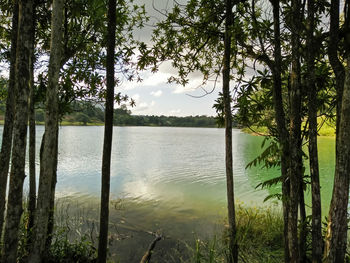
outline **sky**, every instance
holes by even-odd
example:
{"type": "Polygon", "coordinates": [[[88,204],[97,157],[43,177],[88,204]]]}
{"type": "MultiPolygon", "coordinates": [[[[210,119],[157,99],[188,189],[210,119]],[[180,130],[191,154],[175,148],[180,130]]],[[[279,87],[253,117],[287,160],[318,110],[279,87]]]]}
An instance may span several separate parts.
{"type": "MultiPolygon", "coordinates": [[[[141,72],[142,82],[124,82],[117,90],[127,95],[135,100],[137,106],[130,108],[132,114],[143,115],[155,115],[178,116],[201,115],[215,116],[216,112],[212,107],[220,89],[222,84],[217,83],[217,87],[211,94],[204,96],[204,91],[198,87],[202,82],[202,78],[201,74],[193,74],[190,79],[189,84],[184,87],[178,84],[168,84],[167,81],[169,77],[176,74],[176,69],[173,69],[170,62],[164,62],[157,73],[153,73],[146,71],[141,72]],[[203,96],[200,98],[197,96],[203,96]]],[[[135,35],[136,39],[144,41],[151,46],[150,38],[152,31],[151,25],[157,20],[162,19],[162,16],[153,8],[152,4],[160,10],[164,10],[171,7],[172,0],[137,0],[136,3],[145,4],[146,12],[151,18],[146,27],[141,30],[136,30],[135,35]]],[[[214,87],[212,82],[205,87],[207,91],[211,91],[214,87]]]]}

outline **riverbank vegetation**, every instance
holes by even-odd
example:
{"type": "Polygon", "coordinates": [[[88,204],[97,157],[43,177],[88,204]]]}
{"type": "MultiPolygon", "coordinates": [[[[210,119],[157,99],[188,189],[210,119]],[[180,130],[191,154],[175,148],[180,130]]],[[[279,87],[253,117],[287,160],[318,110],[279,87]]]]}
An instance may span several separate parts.
{"type": "MultiPolygon", "coordinates": [[[[52,237],[52,246],[43,254],[44,262],[51,263],[60,263],[83,262],[90,263],[97,262],[97,243],[98,215],[90,212],[88,208],[83,209],[81,205],[64,202],[58,204],[55,214],[56,220],[52,237]]],[[[238,203],[236,212],[239,219],[237,223],[237,233],[239,240],[240,262],[258,263],[259,262],[278,263],[283,260],[283,244],[281,240],[283,236],[283,218],[280,210],[277,206],[269,207],[248,207],[242,203],[238,203]]],[[[176,237],[168,236],[163,238],[158,242],[163,242],[167,239],[179,245],[175,247],[157,245],[152,253],[152,262],[185,263],[225,263],[229,249],[227,235],[227,230],[224,226],[219,229],[210,237],[205,237],[198,233],[193,233],[192,238],[176,240],[176,237]]],[[[132,224],[125,222],[121,225],[115,225],[109,234],[114,237],[110,242],[111,250],[107,253],[111,256],[108,262],[113,263],[122,262],[113,249],[119,246],[121,242],[133,242],[135,231],[143,231],[134,229],[132,224]],[[123,228],[130,229],[126,232],[120,231],[123,228]]],[[[28,220],[28,210],[25,209],[20,228],[18,263],[27,263],[29,238],[27,234],[28,220]]],[[[143,246],[134,249],[134,253],[140,260],[146,251],[143,246]]],[[[222,218],[225,223],[217,222],[226,225],[226,219],[222,218]]]]}
{"type": "MultiPolygon", "coordinates": [[[[184,117],[172,116],[138,115],[133,115],[131,111],[123,104],[121,107],[114,109],[114,114],[113,125],[118,126],[143,126],[166,127],[218,127],[217,121],[215,117],[201,115],[203,116],[188,116],[184,117]]],[[[90,126],[97,125],[104,125],[104,110],[101,106],[92,104],[91,102],[77,102],[69,106],[69,111],[64,115],[60,121],[60,125],[86,125],[90,126]]],[[[38,108],[35,112],[35,120],[37,125],[43,125],[45,120],[45,113],[43,109],[38,108]]],[[[0,103],[0,124],[4,124],[3,120],[4,120],[5,107],[4,103],[0,103]]]]}
{"type": "MultiPolygon", "coordinates": [[[[227,207],[227,234],[224,257],[220,260],[232,263],[256,260],[245,256],[255,254],[249,248],[255,245],[250,238],[271,238],[262,248],[268,256],[269,242],[283,241],[283,260],[287,263],[313,262],[338,263],[346,262],[350,173],[350,8],[348,1],[254,0],[245,1],[189,0],[184,3],[173,1],[167,10],[154,8],[160,17],[152,26],[153,30],[150,40],[144,43],[135,36],[135,31],[144,28],[150,20],[144,6],[136,5],[133,1],[109,0],[105,2],[56,0],[50,1],[16,0],[1,2],[0,60],[6,71],[0,82],[0,95],[3,102],[4,122],[0,158],[0,213],[1,261],[5,263],[16,263],[22,249],[26,250],[28,261],[32,263],[43,263],[45,251],[52,251],[53,245],[55,195],[58,163],[59,121],[82,101],[103,102],[104,113],[96,107],[90,115],[82,112],[71,115],[71,120],[86,124],[103,120],[105,128],[102,160],[101,197],[97,257],[98,263],[106,263],[109,237],[109,190],[113,125],[210,126],[214,118],[200,116],[191,118],[140,116],[134,117],[124,108],[114,110],[114,104],[135,104],[131,98],[114,90],[124,81],[140,81],[142,69],[155,73],[164,61],[170,61],[177,72],[168,80],[184,86],[188,84],[193,74],[203,75],[202,88],[205,96],[220,84],[223,89],[214,105],[219,121],[225,130],[225,164],[227,207]],[[280,167],[280,175],[259,185],[265,187],[277,184],[281,185],[281,192],[274,195],[281,203],[283,220],[275,222],[273,217],[249,210],[241,213],[235,202],[232,150],[233,115],[238,124],[247,127],[262,127],[267,130],[264,150],[248,166],[280,167]],[[336,143],[334,185],[325,231],[322,227],[322,220],[317,137],[320,131],[319,118],[336,126],[336,143]],[[26,174],[27,130],[29,139],[29,178],[28,227],[23,234],[23,186],[26,174]],[[36,177],[35,118],[41,118],[45,126],[39,157],[40,168],[38,188],[36,177]],[[306,213],[305,191],[311,191],[311,221],[306,213]],[[21,242],[23,236],[29,236],[25,249],[21,242]],[[304,169],[305,160],[309,162],[309,170],[304,169]],[[302,151],[306,142],[308,154],[302,151]],[[40,105],[43,109],[36,112],[36,105],[40,105]],[[281,230],[281,221],[283,225],[283,235],[278,234],[281,230]],[[261,231],[268,228],[267,236],[261,231]]],[[[207,244],[208,260],[212,260],[215,240],[207,244]]],[[[196,261],[201,261],[200,242],[196,242],[196,261]]],[[[66,245],[72,251],[80,247],[66,245]]],[[[259,254],[265,263],[273,259],[265,258],[259,254]]],[[[83,250],[95,254],[82,245],[83,250]]],[[[333,133],[326,129],[325,134],[333,133]]]]}
{"type": "MultiPolygon", "coordinates": [[[[336,133],[336,125],[333,120],[325,118],[318,118],[319,127],[317,131],[318,136],[335,137],[336,133]]],[[[258,126],[255,125],[243,128],[242,129],[243,131],[250,134],[256,135],[269,136],[269,131],[268,127],[264,126],[258,126]]],[[[305,123],[302,124],[305,125],[305,123]]]]}

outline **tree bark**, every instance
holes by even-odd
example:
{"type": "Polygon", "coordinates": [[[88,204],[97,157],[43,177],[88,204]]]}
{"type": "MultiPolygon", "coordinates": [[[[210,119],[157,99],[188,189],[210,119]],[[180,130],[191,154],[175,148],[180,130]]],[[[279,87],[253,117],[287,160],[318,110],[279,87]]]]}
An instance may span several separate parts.
{"type": "Polygon", "coordinates": [[[35,5],[33,8],[33,20],[32,43],[32,49],[30,71],[30,82],[29,105],[29,112],[28,110],[29,115],[28,120],[29,118],[29,193],[28,212],[29,216],[28,221],[28,235],[29,233],[28,243],[30,243],[31,237],[31,230],[34,225],[34,215],[36,204],[36,143],[36,135],[35,112],[35,98],[34,75],[35,51],[35,5]]]}
{"type": "Polygon", "coordinates": [[[300,56],[299,52],[300,44],[300,27],[301,23],[300,18],[301,3],[300,0],[293,0],[292,3],[291,39],[292,53],[292,68],[290,78],[291,82],[290,97],[290,152],[291,154],[289,171],[290,185],[290,206],[288,223],[289,252],[292,263],[299,263],[300,257],[300,253],[298,245],[298,208],[300,192],[300,179],[302,175],[301,158],[301,95],[300,72],[300,56]]]}
{"type": "Polygon", "coordinates": [[[108,14],[107,51],[107,61],[106,65],[107,83],[106,104],[105,111],[105,123],[104,138],[102,162],[101,195],[100,218],[99,243],[98,244],[98,263],[105,263],[107,258],[108,227],[109,219],[109,206],[110,184],[110,174],[111,156],[113,133],[113,117],[114,95],[114,88],[115,84],[114,75],[115,39],[116,23],[116,0],[108,0],[108,14]]]}
{"type": "Polygon", "coordinates": [[[223,94],[225,118],[225,152],[226,172],[227,194],[228,211],[229,235],[229,248],[228,263],[233,263],[231,262],[238,263],[238,247],[236,233],[235,211],[234,196],[233,166],[232,157],[232,112],[231,105],[230,82],[230,64],[231,42],[231,27],[233,23],[233,15],[232,10],[233,6],[231,0],[226,0],[226,15],[225,26],[224,47],[223,68],[222,72],[223,76],[223,94]]]}
{"type": "Polygon", "coordinates": [[[345,74],[344,67],[342,63],[338,58],[339,38],[339,11],[340,5],[339,0],[331,0],[330,15],[330,24],[329,37],[328,52],[329,60],[333,70],[336,77],[337,109],[336,132],[336,150],[338,143],[338,135],[339,127],[341,116],[340,111],[341,113],[341,107],[343,91],[345,78],[345,74]]]}
{"type": "Polygon", "coordinates": [[[25,1],[19,0],[19,14],[18,18],[19,24],[18,37],[16,53],[16,82],[15,87],[16,95],[16,105],[15,120],[13,128],[13,137],[12,158],[9,191],[4,237],[4,251],[2,256],[3,262],[10,263],[15,263],[17,258],[18,234],[20,220],[23,210],[22,206],[23,196],[23,184],[25,177],[25,164],[26,144],[27,132],[28,110],[28,98],[30,86],[31,41],[33,12],[33,0],[27,0],[25,1]]]}
{"type": "Polygon", "coordinates": [[[282,183],[282,196],[283,194],[282,203],[283,207],[284,229],[284,255],[285,263],[290,262],[289,248],[288,229],[289,200],[290,198],[290,186],[288,174],[289,160],[290,156],[289,147],[289,134],[287,130],[286,125],[285,115],[283,107],[282,88],[282,83],[281,79],[282,67],[281,43],[280,38],[280,15],[279,11],[280,5],[280,0],[272,0],[271,2],[273,6],[274,28],[274,66],[271,70],[273,75],[273,97],[275,113],[275,118],[277,126],[278,136],[278,140],[280,144],[281,150],[281,172],[283,180],[282,183]]]}
{"type": "Polygon", "coordinates": [[[302,263],[306,263],[308,262],[307,255],[307,234],[308,234],[306,222],[306,213],[305,202],[303,186],[303,180],[304,179],[300,178],[300,188],[299,195],[300,193],[299,201],[300,221],[300,228],[299,241],[300,261],[302,263]]]}
{"type": "Polygon", "coordinates": [[[308,0],[308,9],[307,32],[306,44],[307,46],[307,56],[306,60],[307,64],[307,73],[308,99],[309,130],[309,142],[308,146],[309,152],[309,161],[311,181],[312,203],[312,263],[322,263],[322,235],[321,230],[322,226],[321,215],[321,199],[320,190],[319,171],[318,156],[317,133],[317,92],[315,82],[315,62],[314,39],[315,15],[315,4],[314,0],[308,0]]]}
{"type": "Polygon", "coordinates": [[[48,226],[46,244],[46,250],[50,248],[51,243],[53,234],[54,224],[54,216],[55,196],[55,192],[57,180],[57,175],[58,155],[58,137],[59,131],[57,128],[57,135],[55,149],[55,171],[51,186],[51,193],[50,202],[49,217],[48,226]]]}
{"type": "MultiPolygon", "coordinates": [[[[344,262],[347,244],[347,232],[348,228],[347,215],[349,188],[350,160],[349,161],[350,149],[350,143],[349,139],[350,133],[350,46],[350,9],[348,5],[346,5],[345,15],[346,19],[344,25],[344,30],[345,34],[344,45],[346,62],[345,79],[342,95],[337,97],[342,97],[339,126],[339,129],[337,133],[337,139],[336,162],[334,184],[331,203],[329,212],[325,246],[324,261],[328,263],[344,262]]],[[[335,18],[339,19],[339,2],[335,1],[338,5],[333,7],[334,3],[332,1],[331,20],[335,18]]],[[[337,71],[334,67],[333,71],[337,71]]]]}
{"type": "Polygon", "coordinates": [[[5,206],[6,200],[6,192],[8,177],[9,167],[11,152],[13,134],[13,130],[15,103],[15,78],[16,56],[17,39],[18,27],[18,2],[14,0],[13,7],[12,26],[11,39],[10,70],[9,74],[8,93],[6,103],[5,121],[4,123],[0,156],[0,238],[2,237],[2,233],[4,221],[5,206]]]}
{"type": "Polygon", "coordinates": [[[56,171],[56,148],[58,124],[58,118],[59,114],[58,107],[58,95],[59,75],[63,42],[63,32],[62,28],[63,24],[63,20],[64,0],[54,0],[52,10],[52,24],[50,50],[51,50],[50,57],[48,79],[48,85],[46,95],[45,135],[41,163],[37,206],[35,215],[34,238],[32,249],[29,256],[29,262],[36,263],[36,262],[40,263],[45,249],[49,219],[52,187],[52,182],[54,179],[56,171]]]}
{"type": "Polygon", "coordinates": [[[347,57],[347,67],[345,75],[345,83],[342,103],[341,118],[339,126],[339,146],[338,144],[339,153],[336,157],[336,166],[333,191],[329,214],[325,248],[324,261],[328,263],[344,262],[347,242],[347,213],[349,190],[349,185],[350,163],[349,159],[350,153],[350,143],[349,139],[350,133],[350,56],[347,57]]]}

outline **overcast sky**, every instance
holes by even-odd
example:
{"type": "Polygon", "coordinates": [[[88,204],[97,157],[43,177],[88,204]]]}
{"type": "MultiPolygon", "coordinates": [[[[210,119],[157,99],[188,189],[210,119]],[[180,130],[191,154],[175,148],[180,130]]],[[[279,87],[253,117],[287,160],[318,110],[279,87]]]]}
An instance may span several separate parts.
{"type": "MultiPolygon", "coordinates": [[[[203,90],[198,89],[198,85],[202,82],[202,78],[200,74],[192,75],[189,83],[186,87],[176,84],[168,84],[167,79],[174,74],[176,74],[176,70],[172,68],[170,63],[163,63],[158,72],[154,74],[149,71],[142,72],[143,82],[125,82],[118,88],[123,94],[127,94],[136,101],[136,107],[130,108],[133,114],[144,115],[170,115],[177,116],[200,115],[206,115],[215,116],[215,111],[212,107],[216,98],[218,97],[218,91],[222,88],[219,82],[217,88],[213,93],[200,98],[196,98],[192,96],[199,96],[204,94],[203,90]]],[[[172,0],[137,0],[137,3],[145,3],[146,11],[151,18],[150,25],[157,19],[161,19],[161,15],[156,12],[152,6],[152,1],[159,10],[171,7],[172,0]]],[[[137,31],[136,38],[140,40],[145,41],[150,44],[150,38],[152,31],[151,25],[141,30],[137,31]]],[[[210,83],[206,89],[211,91],[213,83],[210,83]]]]}

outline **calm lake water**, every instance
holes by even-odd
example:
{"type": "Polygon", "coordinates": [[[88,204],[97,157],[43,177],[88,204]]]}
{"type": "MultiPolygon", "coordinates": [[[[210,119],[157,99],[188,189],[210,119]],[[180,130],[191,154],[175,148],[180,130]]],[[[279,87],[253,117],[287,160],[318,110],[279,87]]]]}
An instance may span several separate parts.
{"type": "MultiPolygon", "coordinates": [[[[226,214],[226,192],[224,150],[224,129],[202,128],[128,127],[114,127],[111,179],[111,196],[114,201],[111,210],[111,229],[116,228],[117,249],[111,252],[113,257],[119,258],[123,262],[138,262],[153,237],[146,232],[160,231],[168,237],[168,245],[173,245],[180,240],[189,240],[198,235],[202,237],[209,236],[221,226],[226,214]],[[136,246],[141,250],[137,253],[131,248],[136,246]]],[[[87,225],[95,225],[97,219],[100,184],[103,137],[104,127],[81,127],[65,126],[60,128],[57,195],[62,205],[57,217],[63,224],[67,217],[76,218],[85,218],[87,225]],[[75,214],[68,215],[67,203],[75,214]]],[[[262,202],[267,195],[278,191],[278,187],[267,190],[256,189],[257,185],[264,180],[278,176],[279,172],[278,168],[266,170],[258,167],[245,170],[245,166],[261,152],[262,137],[254,136],[233,129],[233,150],[235,198],[247,205],[273,205],[262,202]]],[[[319,138],[319,152],[323,205],[324,213],[329,205],[333,181],[334,165],[334,138],[319,138]]],[[[39,148],[44,126],[37,126],[37,153],[39,148]]]]}

